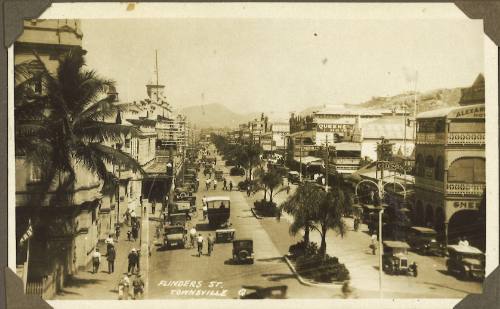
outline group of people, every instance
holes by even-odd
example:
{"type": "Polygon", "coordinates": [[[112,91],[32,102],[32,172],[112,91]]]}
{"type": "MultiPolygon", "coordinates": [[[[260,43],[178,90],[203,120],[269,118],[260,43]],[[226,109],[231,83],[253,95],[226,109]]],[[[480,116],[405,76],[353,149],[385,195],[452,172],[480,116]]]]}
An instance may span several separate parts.
{"type": "Polygon", "coordinates": [[[229,187],[229,191],[232,191],[233,188],[233,184],[231,180],[230,179],[229,184],[226,179],[225,177],[223,180],[223,190],[226,191],[227,191],[229,187]]]}
{"type": "MultiPolygon", "coordinates": [[[[115,242],[111,233],[108,238],[105,241],[105,242],[107,246],[106,259],[108,263],[108,274],[110,274],[114,272],[114,262],[116,258],[115,242]]],[[[101,255],[99,248],[95,248],[94,252],[92,254],[92,274],[96,274],[99,270],[100,265],[102,256],[101,255]]]]}
{"type": "Polygon", "coordinates": [[[195,246],[195,242],[196,242],[198,254],[199,258],[202,255],[204,242],[205,243],[207,244],[207,255],[210,256],[213,251],[215,240],[213,236],[209,233],[206,239],[205,239],[200,232],[197,236],[197,233],[196,228],[192,227],[189,232],[190,240],[191,247],[194,248],[195,246]]]}
{"type": "Polygon", "coordinates": [[[464,237],[460,237],[458,243],[459,246],[468,246],[470,245],[468,240],[464,237]]]}
{"type": "Polygon", "coordinates": [[[130,282],[131,273],[127,273],[120,281],[118,285],[118,300],[128,300],[129,294],[130,284],[133,288],[133,299],[137,299],[139,296],[142,298],[144,292],[144,288],[145,284],[141,277],[141,274],[137,273],[134,278],[132,282],[130,282]]]}
{"type": "Polygon", "coordinates": [[[135,219],[131,221],[131,225],[132,225],[131,229],[127,231],[127,237],[128,241],[134,241],[139,238],[139,223],[137,219],[135,219]]]}

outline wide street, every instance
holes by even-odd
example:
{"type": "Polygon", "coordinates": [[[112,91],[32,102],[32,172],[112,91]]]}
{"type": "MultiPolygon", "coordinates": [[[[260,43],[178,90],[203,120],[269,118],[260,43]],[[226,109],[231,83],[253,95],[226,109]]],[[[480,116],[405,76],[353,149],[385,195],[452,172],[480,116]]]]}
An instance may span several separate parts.
{"type": "MultiPolygon", "coordinates": [[[[292,219],[284,213],[280,222],[273,218],[256,219],[250,210],[254,201],[263,197],[261,192],[247,198],[245,192],[233,191],[223,191],[220,181],[216,191],[212,188],[207,192],[202,185],[197,195],[198,212],[191,222],[204,236],[215,231],[210,231],[201,211],[201,200],[202,196],[229,195],[231,199],[231,214],[230,221],[236,230],[236,238],[253,238],[256,261],[254,265],[229,265],[232,247],[230,243],[216,245],[212,256],[205,255],[198,257],[195,249],[174,249],[166,251],[157,246],[150,260],[150,265],[148,298],[171,298],[213,297],[238,298],[238,292],[246,286],[268,287],[282,285],[288,286],[288,298],[321,298],[342,297],[339,284],[326,287],[301,285],[282,258],[288,251],[288,247],[300,239],[300,235],[293,237],[288,234],[289,225],[292,219]],[[202,287],[193,290],[215,290],[220,294],[194,296],[178,295],[182,293],[189,293],[189,284],[198,284],[202,287]],[[219,288],[208,288],[211,281],[213,286],[218,284],[219,288]]],[[[445,257],[422,256],[409,251],[409,262],[416,261],[419,266],[419,277],[382,275],[383,297],[430,298],[454,297],[461,298],[470,293],[481,293],[481,283],[459,280],[446,273],[445,257]]],[[[353,291],[350,297],[359,298],[368,298],[379,297],[378,253],[374,256],[369,249],[370,238],[365,225],[361,225],[360,230],[356,232],[351,229],[343,238],[330,231],[327,237],[327,251],[330,255],[337,256],[341,263],[345,263],[350,272],[353,291]]],[[[217,168],[223,170],[226,178],[233,181],[234,186],[244,177],[229,177],[227,167],[223,166],[222,158],[218,157],[217,168]]],[[[286,199],[287,194],[283,192],[275,196],[275,200],[278,204],[286,199]]],[[[312,232],[311,241],[320,242],[319,234],[312,232]]],[[[200,173],[200,183],[204,185],[205,177],[200,173]]],[[[352,219],[346,218],[348,226],[352,226],[352,219]]],[[[291,195],[296,187],[292,186],[291,195]]]]}

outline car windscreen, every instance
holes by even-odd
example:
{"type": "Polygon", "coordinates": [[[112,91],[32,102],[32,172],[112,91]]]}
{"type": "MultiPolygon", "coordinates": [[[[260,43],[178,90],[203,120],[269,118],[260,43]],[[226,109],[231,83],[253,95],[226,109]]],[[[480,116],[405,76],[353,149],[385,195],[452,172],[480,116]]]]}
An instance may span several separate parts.
{"type": "Polygon", "coordinates": [[[230,207],[230,201],[226,200],[221,201],[221,200],[217,201],[211,201],[207,202],[207,205],[208,209],[229,209],[230,207]]]}
{"type": "Polygon", "coordinates": [[[184,228],[180,227],[176,227],[172,228],[167,228],[166,230],[166,234],[170,235],[173,234],[180,234],[184,233],[184,228]]]}

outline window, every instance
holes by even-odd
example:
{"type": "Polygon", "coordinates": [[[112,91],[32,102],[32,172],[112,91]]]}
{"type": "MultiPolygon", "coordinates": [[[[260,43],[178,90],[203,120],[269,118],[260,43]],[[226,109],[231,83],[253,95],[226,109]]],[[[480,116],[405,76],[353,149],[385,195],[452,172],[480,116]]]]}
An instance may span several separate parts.
{"type": "Polygon", "coordinates": [[[448,182],[469,183],[485,183],[485,158],[462,158],[453,162],[449,168],[448,173],[448,182]]]}
{"type": "Polygon", "coordinates": [[[41,167],[36,166],[32,164],[30,170],[30,182],[38,182],[42,180],[42,172],[40,168],[41,167]]]}
{"type": "Polygon", "coordinates": [[[443,181],[444,179],[444,161],[442,156],[438,156],[436,161],[435,174],[435,180],[443,181]]]}
{"type": "Polygon", "coordinates": [[[425,177],[432,178],[433,178],[434,174],[434,168],[435,168],[434,164],[434,160],[432,156],[428,155],[425,160],[425,177]]]}

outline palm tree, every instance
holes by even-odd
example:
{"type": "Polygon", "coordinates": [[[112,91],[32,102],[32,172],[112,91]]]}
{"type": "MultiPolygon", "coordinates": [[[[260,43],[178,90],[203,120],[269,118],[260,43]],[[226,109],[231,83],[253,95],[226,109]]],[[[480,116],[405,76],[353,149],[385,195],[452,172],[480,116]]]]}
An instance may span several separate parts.
{"type": "Polygon", "coordinates": [[[319,232],[321,236],[321,242],[319,251],[323,258],[326,254],[326,233],[331,229],[336,231],[343,237],[347,230],[346,226],[343,220],[343,215],[347,214],[351,205],[349,196],[343,192],[344,191],[337,187],[331,189],[331,191],[327,192],[320,191],[320,196],[321,202],[314,204],[314,220],[316,224],[312,227],[319,232]]]}
{"type": "Polygon", "coordinates": [[[312,184],[308,183],[304,183],[298,187],[294,194],[289,197],[285,202],[280,205],[280,212],[283,211],[293,216],[294,220],[289,229],[292,235],[296,235],[300,230],[304,229],[304,242],[306,246],[309,246],[309,237],[310,231],[313,227],[315,214],[313,210],[318,208],[321,201],[321,197],[320,190],[312,184]]]}
{"type": "Polygon", "coordinates": [[[84,69],[85,63],[82,50],[74,48],[59,60],[59,66],[55,74],[51,74],[38,55],[34,52],[36,60],[15,66],[16,75],[15,100],[16,154],[24,156],[29,161],[42,169],[41,181],[38,187],[36,200],[40,201],[40,197],[44,197],[52,186],[56,184],[56,189],[50,203],[60,202],[60,199],[70,197],[75,185],[76,177],[75,166],[79,164],[98,176],[104,183],[103,190],[110,190],[117,182],[116,176],[107,169],[109,165],[122,165],[135,171],[144,172],[138,162],[125,153],[105,144],[119,141],[123,135],[127,135],[133,130],[131,127],[113,123],[106,123],[105,120],[116,115],[118,109],[113,103],[113,98],[106,94],[108,87],[114,85],[114,82],[100,78],[95,71],[84,69]],[[33,85],[40,84],[43,91],[33,91],[33,85]]]}
{"type": "Polygon", "coordinates": [[[267,198],[267,194],[269,191],[269,201],[272,206],[273,203],[273,197],[277,194],[285,190],[287,188],[282,188],[275,192],[275,190],[279,188],[283,183],[283,179],[281,175],[276,171],[278,170],[273,169],[266,171],[262,168],[257,168],[254,173],[256,175],[258,182],[258,186],[255,191],[260,191],[260,190],[264,191],[264,202],[267,198]]]}

